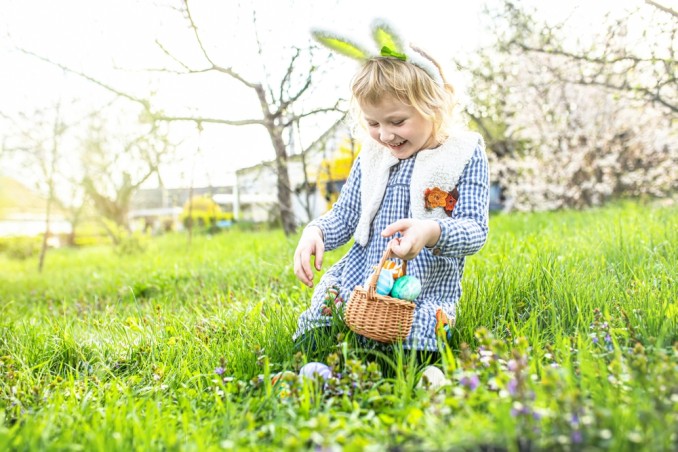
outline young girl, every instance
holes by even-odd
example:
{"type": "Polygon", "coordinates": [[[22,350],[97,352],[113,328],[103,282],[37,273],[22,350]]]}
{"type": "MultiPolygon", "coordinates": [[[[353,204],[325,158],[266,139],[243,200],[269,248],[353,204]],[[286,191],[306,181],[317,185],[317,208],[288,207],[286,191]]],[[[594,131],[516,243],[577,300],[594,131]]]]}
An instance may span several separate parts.
{"type": "MultiPolygon", "coordinates": [[[[346,255],[326,272],[315,287],[310,306],[300,317],[294,339],[302,344],[317,328],[331,325],[334,302],[348,301],[352,290],[359,285],[363,286],[378,264],[389,244],[397,257],[408,261],[407,273],[421,280],[422,290],[415,302],[414,322],[410,334],[403,342],[404,349],[433,352],[438,350],[438,335],[454,324],[456,304],[462,295],[461,281],[466,256],[476,253],[484,245],[488,232],[489,178],[484,143],[480,135],[453,126],[455,105],[453,88],[446,82],[438,64],[422,51],[412,47],[390,48],[384,44],[380,56],[363,58],[362,66],[352,81],[353,102],[359,109],[359,119],[369,134],[336,203],[329,212],[309,223],[303,232],[294,255],[294,273],[306,285],[313,287],[312,255],[316,270],[321,271],[324,252],[337,248],[355,237],[355,242],[346,255]]],[[[376,24],[384,31],[394,35],[385,25],[376,24]]]]}

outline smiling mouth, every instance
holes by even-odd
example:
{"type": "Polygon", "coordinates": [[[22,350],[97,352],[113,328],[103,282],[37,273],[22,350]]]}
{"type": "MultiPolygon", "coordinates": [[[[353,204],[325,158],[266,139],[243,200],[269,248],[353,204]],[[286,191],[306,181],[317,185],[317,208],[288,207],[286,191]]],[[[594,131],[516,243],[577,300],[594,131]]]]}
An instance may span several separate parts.
{"type": "Polygon", "coordinates": [[[403,145],[408,140],[404,140],[396,143],[388,143],[387,146],[391,148],[397,148],[403,145]]]}

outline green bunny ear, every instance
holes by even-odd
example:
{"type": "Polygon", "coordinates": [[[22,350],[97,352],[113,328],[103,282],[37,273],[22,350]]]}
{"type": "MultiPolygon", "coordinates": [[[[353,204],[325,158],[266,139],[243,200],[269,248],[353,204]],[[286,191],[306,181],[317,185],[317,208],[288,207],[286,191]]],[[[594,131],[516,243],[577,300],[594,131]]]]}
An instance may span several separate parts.
{"type": "Polygon", "coordinates": [[[382,49],[385,47],[398,54],[404,54],[404,46],[401,39],[390,25],[380,19],[378,19],[372,22],[373,37],[377,44],[378,48],[382,49]]]}
{"type": "Polygon", "coordinates": [[[323,45],[345,56],[359,60],[366,60],[371,57],[369,53],[358,45],[345,38],[330,34],[329,32],[321,30],[312,30],[311,33],[314,38],[323,45]]]}

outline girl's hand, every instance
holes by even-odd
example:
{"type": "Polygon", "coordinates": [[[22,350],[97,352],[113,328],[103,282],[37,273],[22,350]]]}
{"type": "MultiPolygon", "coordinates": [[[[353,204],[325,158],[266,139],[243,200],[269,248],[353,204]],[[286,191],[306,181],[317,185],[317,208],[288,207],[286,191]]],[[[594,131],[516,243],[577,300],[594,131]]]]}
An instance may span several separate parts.
{"type": "Polygon", "coordinates": [[[391,247],[393,254],[404,260],[410,260],[417,256],[422,249],[426,246],[432,247],[438,242],[441,232],[440,227],[437,222],[431,220],[401,219],[387,226],[380,234],[384,237],[389,237],[400,231],[402,237],[391,240],[391,247]]]}
{"type": "Polygon", "coordinates": [[[324,243],[321,229],[315,226],[305,228],[300,239],[294,255],[294,271],[296,276],[305,284],[309,287],[313,287],[313,273],[310,264],[310,257],[315,255],[315,267],[317,271],[321,271],[324,251],[324,243]]]}

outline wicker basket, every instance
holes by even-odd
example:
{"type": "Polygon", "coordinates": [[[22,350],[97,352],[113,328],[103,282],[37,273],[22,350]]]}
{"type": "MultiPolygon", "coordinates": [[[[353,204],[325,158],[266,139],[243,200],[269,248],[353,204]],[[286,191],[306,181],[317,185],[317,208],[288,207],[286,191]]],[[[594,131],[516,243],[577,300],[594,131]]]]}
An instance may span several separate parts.
{"type": "MultiPolygon", "coordinates": [[[[352,292],[344,312],[344,321],[350,329],[358,334],[383,343],[392,343],[405,339],[410,333],[414,317],[415,303],[408,301],[382,295],[376,293],[376,285],[383,266],[388,258],[392,256],[391,248],[388,246],[376,270],[370,280],[367,288],[358,285],[352,292]]],[[[403,261],[402,266],[403,275],[406,274],[406,267],[407,261],[403,261]]]]}

